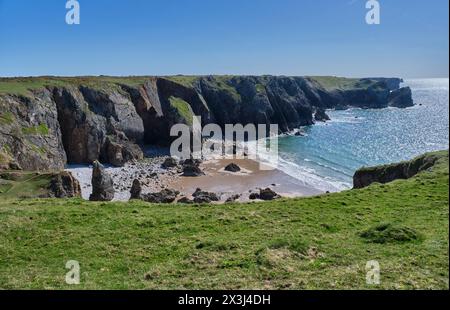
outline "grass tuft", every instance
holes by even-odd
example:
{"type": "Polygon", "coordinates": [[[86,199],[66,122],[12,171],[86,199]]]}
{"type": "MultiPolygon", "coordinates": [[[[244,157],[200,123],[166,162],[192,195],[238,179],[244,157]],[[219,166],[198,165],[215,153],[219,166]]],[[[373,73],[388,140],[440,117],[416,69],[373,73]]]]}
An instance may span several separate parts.
{"type": "Polygon", "coordinates": [[[401,242],[416,241],[421,239],[421,235],[415,230],[411,228],[405,226],[388,223],[383,223],[369,229],[360,234],[361,237],[365,239],[369,242],[382,244],[392,242],[401,242]]]}

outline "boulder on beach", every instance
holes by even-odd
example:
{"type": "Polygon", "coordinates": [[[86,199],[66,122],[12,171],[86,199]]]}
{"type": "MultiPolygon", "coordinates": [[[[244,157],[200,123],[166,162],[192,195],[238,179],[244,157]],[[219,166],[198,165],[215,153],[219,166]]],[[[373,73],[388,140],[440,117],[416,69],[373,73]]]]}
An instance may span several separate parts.
{"type": "Polygon", "coordinates": [[[167,157],[169,158],[166,158],[162,165],[162,167],[166,169],[178,167],[178,163],[176,159],[172,157],[167,157]]]}
{"type": "Polygon", "coordinates": [[[249,195],[249,199],[251,200],[255,200],[260,199],[260,197],[259,193],[252,193],[249,195]]]}
{"type": "Polygon", "coordinates": [[[241,169],[237,164],[231,163],[230,164],[226,166],[224,170],[226,171],[235,173],[241,171],[241,169]]]}
{"type": "Polygon", "coordinates": [[[249,199],[252,200],[264,200],[269,201],[267,200],[272,200],[282,197],[276,193],[276,192],[269,188],[264,188],[266,189],[261,189],[260,188],[259,193],[252,193],[249,195],[249,199]]]}
{"type": "Polygon", "coordinates": [[[271,200],[276,199],[281,197],[276,193],[276,192],[269,188],[265,188],[267,189],[261,189],[259,195],[259,199],[264,200],[271,200]]]}
{"type": "Polygon", "coordinates": [[[112,177],[107,173],[102,165],[98,161],[94,161],[93,166],[92,181],[92,185],[93,191],[89,199],[91,201],[110,201],[114,199],[114,186],[112,177]]]}
{"type": "Polygon", "coordinates": [[[152,193],[144,195],[142,195],[142,199],[147,202],[154,203],[170,203],[174,202],[179,194],[179,191],[174,190],[170,189],[164,189],[161,191],[156,193],[152,193]]]}
{"type": "Polygon", "coordinates": [[[194,197],[194,202],[197,203],[210,203],[214,201],[219,201],[220,199],[218,195],[214,193],[210,192],[202,191],[202,190],[198,188],[194,193],[192,196],[194,197]]]}
{"type": "Polygon", "coordinates": [[[195,177],[204,175],[204,173],[200,168],[199,166],[201,162],[200,160],[188,159],[184,161],[182,165],[183,169],[183,176],[191,177],[195,177]]]}
{"type": "Polygon", "coordinates": [[[137,179],[136,178],[133,182],[130,192],[131,196],[130,199],[141,199],[142,187],[140,181],[137,179]]]}

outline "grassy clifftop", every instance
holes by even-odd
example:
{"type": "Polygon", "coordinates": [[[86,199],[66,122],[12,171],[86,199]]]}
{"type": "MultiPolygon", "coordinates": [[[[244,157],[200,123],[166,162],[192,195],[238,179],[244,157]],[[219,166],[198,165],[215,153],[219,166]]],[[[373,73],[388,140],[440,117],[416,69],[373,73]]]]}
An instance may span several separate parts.
{"type": "MultiPolygon", "coordinates": [[[[85,86],[101,88],[110,88],[119,85],[125,85],[133,87],[143,85],[151,76],[132,76],[128,77],[100,76],[66,77],[43,76],[41,77],[0,78],[0,95],[4,94],[21,95],[25,96],[34,91],[48,87],[79,86],[85,86]]],[[[328,90],[341,89],[341,90],[362,88],[366,88],[376,83],[376,80],[351,78],[328,76],[309,77],[317,82],[323,87],[328,90]]],[[[167,76],[161,77],[190,88],[194,86],[196,82],[203,76],[178,75],[174,76],[167,76]]],[[[238,76],[228,75],[214,75],[214,79],[218,84],[222,83],[226,88],[226,84],[233,78],[238,76]]]]}
{"type": "Polygon", "coordinates": [[[147,288],[156,289],[191,288],[216,289],[220,288],[239,289],[249,288],[270,289],[449,289],[448,240],[449,236],[448,155],[447,151],[432,169],[422,172],[409,180],[400,180],[387,184],[374,184],[364,189],[303,199],[288,199],[265,203],[213,205],[153,205],[142,202],[118,203],[92,203],[79,200],[35,200],[0,199],[0,288],[92,289],[147,288]],[[81,266],[81,283],[78,287],[65,285],[65,263],[69,260],[78,260],[81,266]],[[366,262],[377,259],[381,269],[381,285],[375,286],[366,284],[366,262]]]}

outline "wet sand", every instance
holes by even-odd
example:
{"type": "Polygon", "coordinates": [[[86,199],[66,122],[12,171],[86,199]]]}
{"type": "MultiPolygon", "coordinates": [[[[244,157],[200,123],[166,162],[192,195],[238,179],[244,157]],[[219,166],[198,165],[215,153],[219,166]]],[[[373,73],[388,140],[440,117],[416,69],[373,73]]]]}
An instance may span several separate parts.
{"type": "Polygon", "coordinates": [[[178,190],[184,195],[189,197],[199,188],[205,191],[221,194],[221,200],[225,200],[229,197],[237,194],[241,195],[240,201],[248,201],[249,194],[253,192],[259,192],[259,188],[270,188],[283,197],[300,197],[317,195],[322,193],[322,192],[305,184],[301,181],[288,175],[280,170],[261,170],[258,162],[248,159],[219,159],[205,162],[200,165],[205,175],[197,177],[188,177],[180,176],[168,184],[168,187],[178,190]],[[241,168],[240,172],[234,173],[225,171],[224,168],[231,163],[235,163],[241,168]]]}

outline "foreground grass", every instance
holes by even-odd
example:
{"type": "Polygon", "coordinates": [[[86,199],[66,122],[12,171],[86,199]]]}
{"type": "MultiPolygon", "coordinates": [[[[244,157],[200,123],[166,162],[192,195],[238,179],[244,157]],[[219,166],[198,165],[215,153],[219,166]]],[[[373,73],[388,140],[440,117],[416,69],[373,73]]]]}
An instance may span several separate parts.
{"type": "Polygon", "coordinates": [[[118,203],[91,203],[80,200],[0,200],[0,288],[79,289],[449,289],[448,240],[449,236],[448,153],[436,167],[409,180],[403,180],[384,185],[373,185],[368,188],[304,199],[283,200],[267,203],[212,205],[153,205],[142,202],[118,203]],[[65,285],[65,263],[69,260],[78,260],[81,266],[81,284],[76,286],[65,285]],[[377,259],[381,268],[381,285],[366,285],[366,262],[377,259]],[[387,228],[384,236],[379,227],[387,228]]]}

